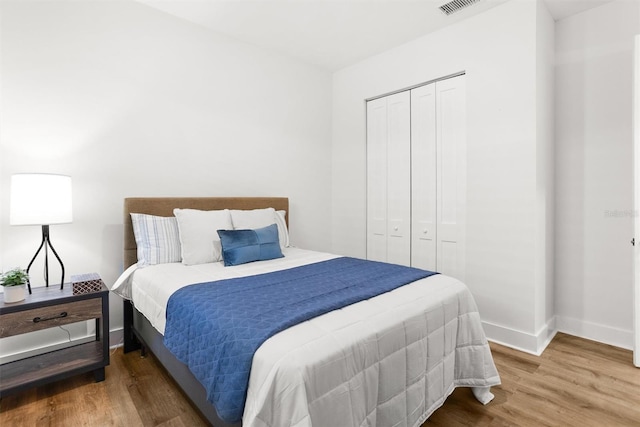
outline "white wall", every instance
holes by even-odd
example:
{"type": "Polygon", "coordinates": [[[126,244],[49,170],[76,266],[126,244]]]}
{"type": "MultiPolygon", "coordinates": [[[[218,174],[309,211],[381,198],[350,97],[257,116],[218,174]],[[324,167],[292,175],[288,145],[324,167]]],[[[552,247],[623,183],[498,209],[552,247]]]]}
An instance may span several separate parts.
{"type": "Polygon", "coordinates": [[[557,22],[556,27],[556,237],[556,308],[558,328],[569,333],[632,349],[633,249],[629,242],[633,236],[633,213],[632,100],[633,70],[633,36],[640,33],[640,2],[622,0],[613,2],[557,22]]]}
{"type": "MultiPolygon", "coordinates": [[[[26,266],[40,241],[40,227],[12,227],[8,225],[9,180],[12,173],[37,171],[71,175],[73,179],[74,223],[51,227],[52,242],[65,263],[67,275],[98,271],[108,285],[122,272],[122,203],[126,196],[288,196],[291,204],[291,243],[317,250],[330,250],[330,216],[325,212],[330,205],[331,74],[221,36],[135,2],[0,2],[1,32],[0,188],[1,192],[0,229],[0,267],[26,266]]],[[[121,303],[118,297],[111,298],[111,329],[122,326],[121,303]]],[[[60,280],[55,269],[51,278],[60,280]]],[[[36,272],[35,283],[43,283],[36,272]]]]}
{"type": "Polygon", "coordinates": [[[537,62],[551,55],[537,53],[537,43],[549,43],[554,34],[539,35],[539,31],[553,32],[548,15],[540,14],[534,1],[513,1],[335,73],[333,81],[333,251],[362,258],[366,253],[365,99],[460,71],[467,73],[467,250],[466,281],[478,303],[487,333],[492,338],[534,352],[538,351],[539,342],[544,341],[537,317],[542,310],[544,320],[549,314],[535,304],[548,305],[547,282],[550,276],[540,244],[547,246],[549,232],[546,193],[539,197],[539,185],[548,185],[548,153],[538,156],[538,145],[551,134],[549,119],[538,119],[538,112],[552,107],[549,95],[539,96],[536,91],[537,81],[545,81],[545,92],[553,79],[539,75],[537,62]],[[546,106],[538,107],[538,102],[546,102],[546,106]],[[538,178],[541,170],[545,177],[538,178]]]}

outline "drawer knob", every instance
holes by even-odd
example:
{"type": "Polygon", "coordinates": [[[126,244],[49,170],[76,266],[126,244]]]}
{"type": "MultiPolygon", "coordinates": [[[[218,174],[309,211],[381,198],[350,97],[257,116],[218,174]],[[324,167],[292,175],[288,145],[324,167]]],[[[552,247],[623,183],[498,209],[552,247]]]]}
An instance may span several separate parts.
{"type": "Polygon", "coordinates": [[[61,318],[63,318],[67,316],[67,312],[63,312],[59,314],[46,317],[35,317],[33,320],[34,323],[56,319],[61,318]]]}

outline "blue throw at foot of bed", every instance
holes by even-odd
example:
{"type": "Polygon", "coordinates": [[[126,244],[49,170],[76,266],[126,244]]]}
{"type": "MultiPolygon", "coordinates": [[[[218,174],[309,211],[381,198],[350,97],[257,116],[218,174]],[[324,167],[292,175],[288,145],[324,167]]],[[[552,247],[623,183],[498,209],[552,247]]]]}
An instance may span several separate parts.
{"type": "Polygon", "coordinates": [[[272,273],[187,286],[177,291],[169,298],[164,339],[165,346],[181,361],[187,365],[206,390],[208,399],[215,407],[221,419],[231,423],[240,422],[243,413],[253,355],[261,344],[275,334],[291,326],[323,314],[392,290],[414,281],[438,273],[396,265],[350,258],[339,258],[272,273]]]}

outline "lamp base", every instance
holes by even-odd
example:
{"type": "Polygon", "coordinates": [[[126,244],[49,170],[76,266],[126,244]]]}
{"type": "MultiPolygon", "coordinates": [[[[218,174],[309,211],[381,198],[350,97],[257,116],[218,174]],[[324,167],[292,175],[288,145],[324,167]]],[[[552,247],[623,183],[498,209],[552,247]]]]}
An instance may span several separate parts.
{"type": "MultiPolygon", "coordinates": [[[[48,248],[50,248],[53,253],[60,264],[61,268],[62,274],[60,285],[60,289],[63,289],[65,270],[64,265],[61,260],[51,243],[49,233],[49,225],[42,225],[42,240],[40,245],[35,254],[31,260],[26,270],[28,275],[31,266],[44,246],[45,254],[45,283],[48,288],[49,284],[48,259],[48,248]]],[[[32,293],[31,289],[30,282],[27,283],[30,295],[32,293]]]]}

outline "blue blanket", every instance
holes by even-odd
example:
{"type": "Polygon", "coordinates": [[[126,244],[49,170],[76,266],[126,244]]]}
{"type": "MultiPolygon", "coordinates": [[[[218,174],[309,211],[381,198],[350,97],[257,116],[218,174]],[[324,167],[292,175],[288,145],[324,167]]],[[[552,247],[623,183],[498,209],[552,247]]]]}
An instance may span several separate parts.
{"type": "Polygon", "coordinates": [[[270,337],[286,328],[320,315],[375,296],[436,273],[402,266],[350,258],[339,258],[277,272],[187,286],[174,293],[168,301],[164,345],[181,361],[186,364],[206,389],[209,402],[213,403],[221,419],[232,424],[242,419],[253,355],[260,345],[270,337]]]}

